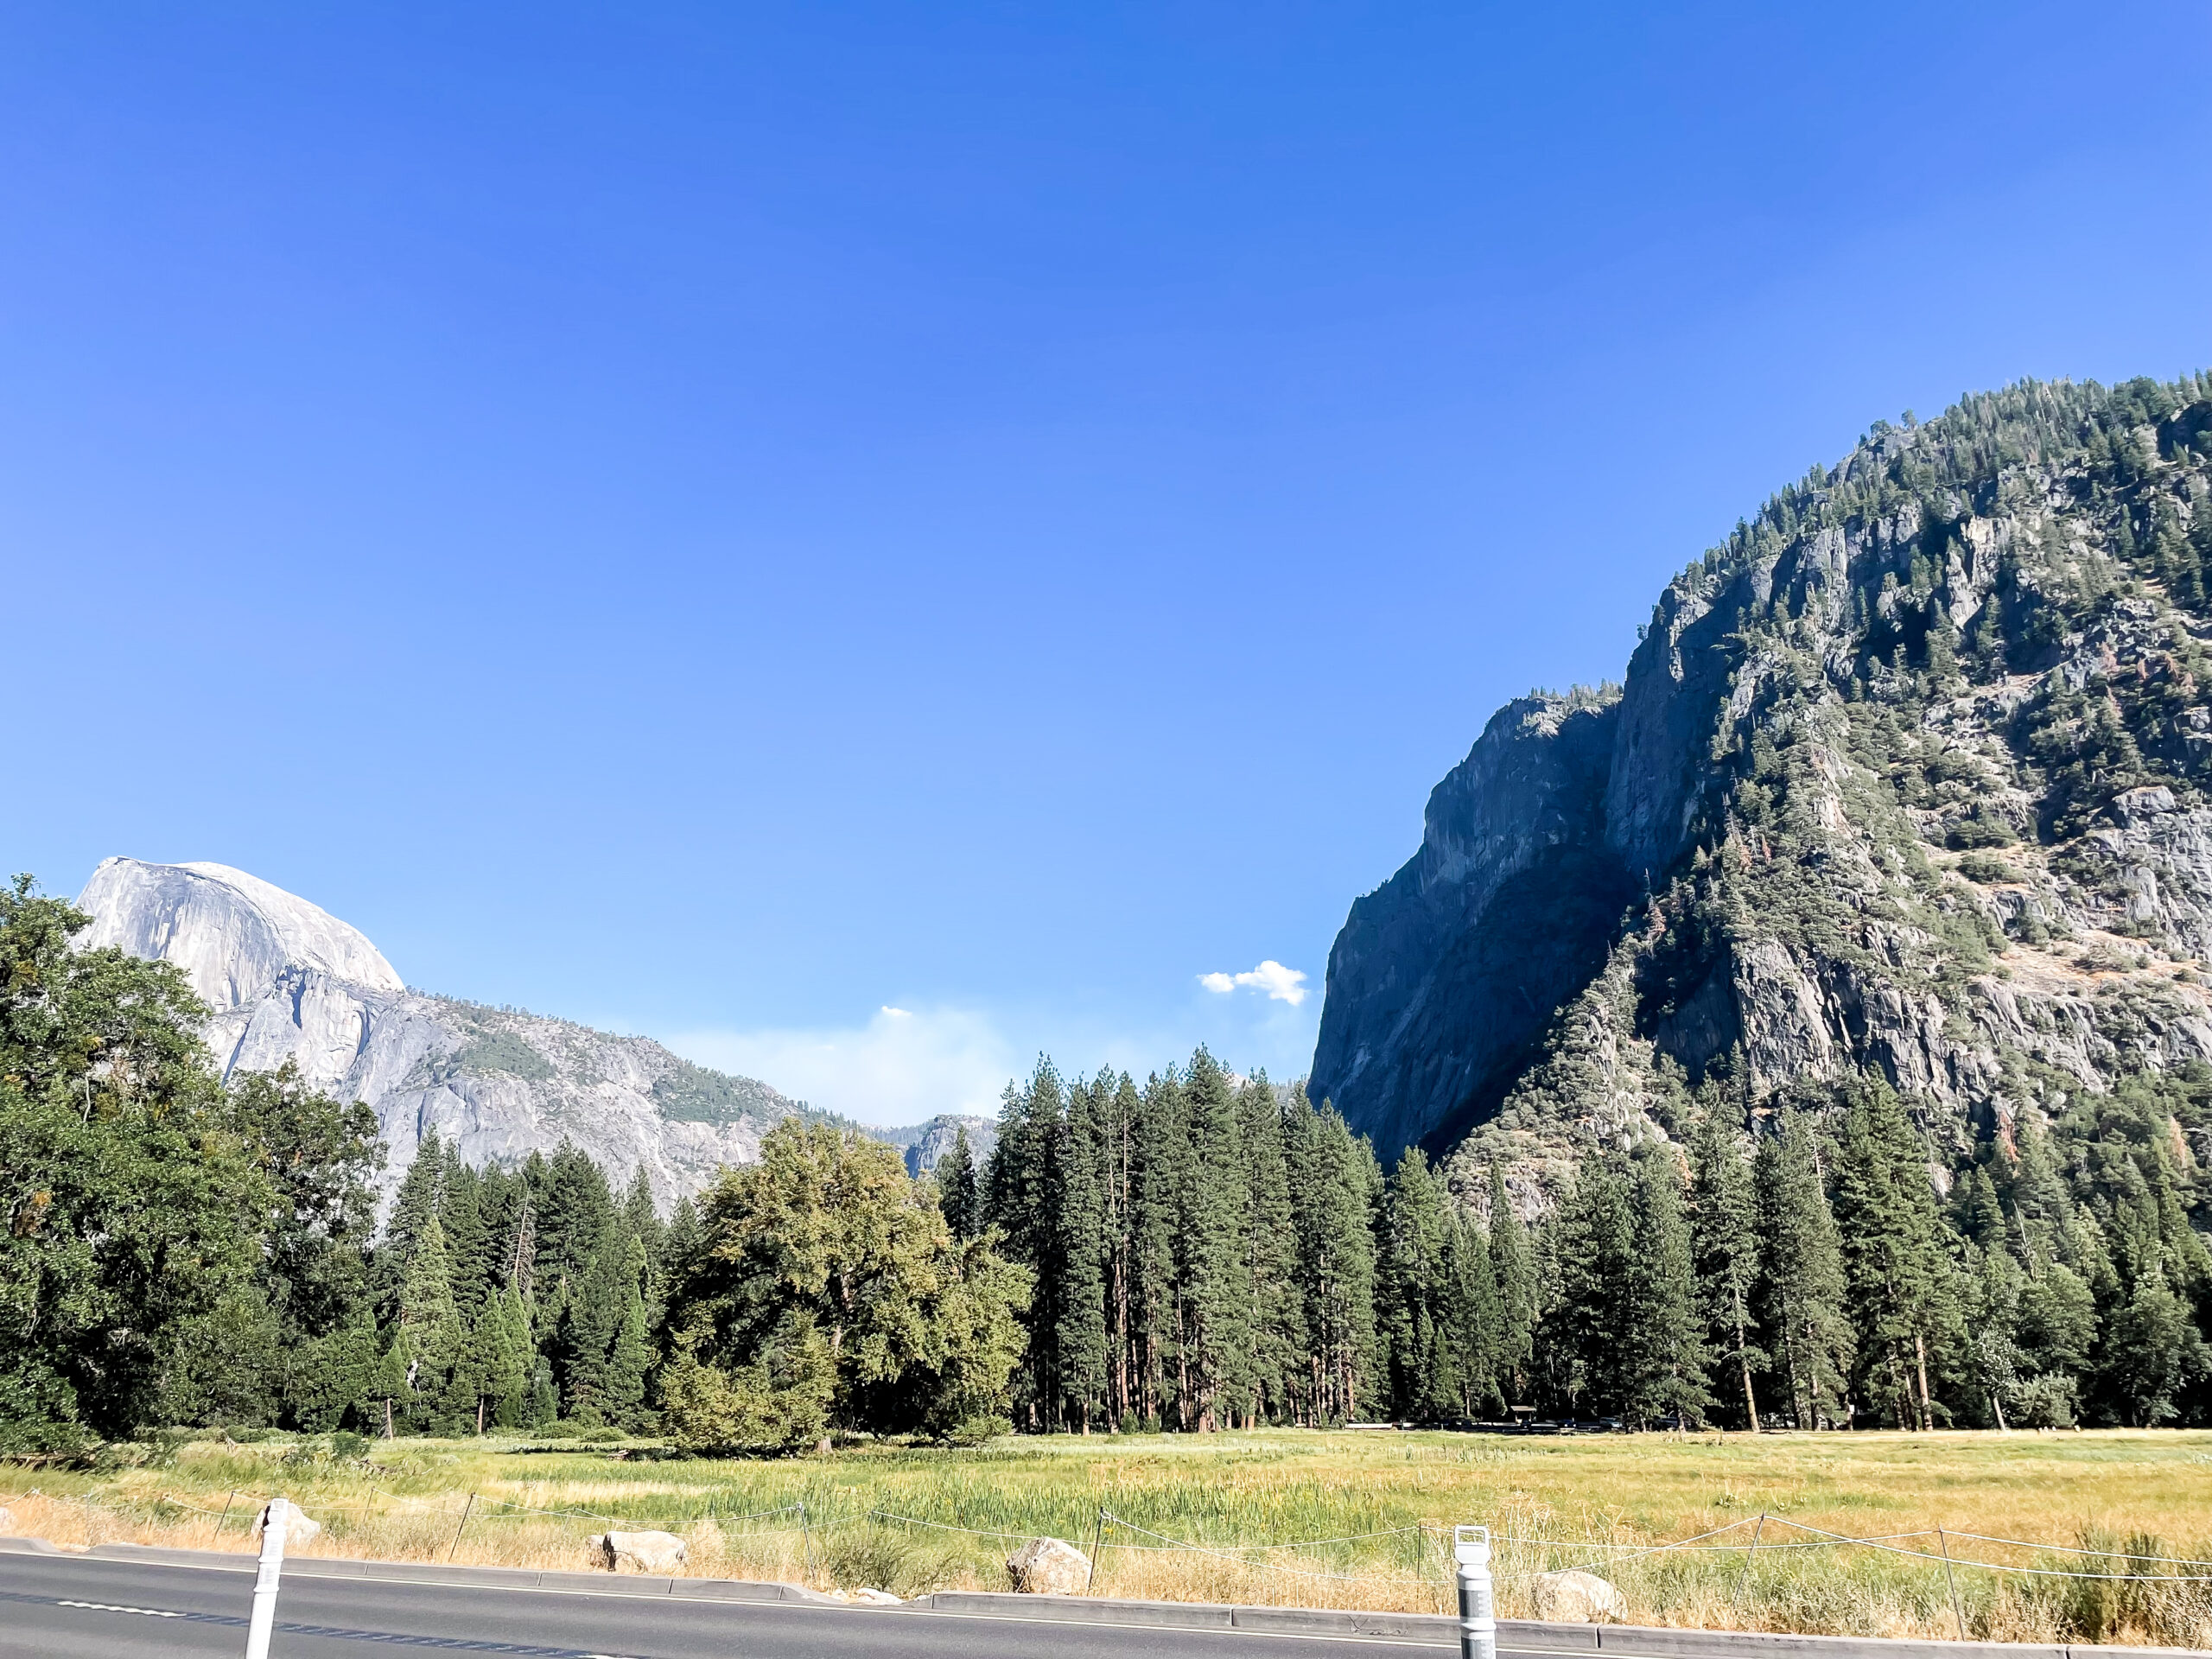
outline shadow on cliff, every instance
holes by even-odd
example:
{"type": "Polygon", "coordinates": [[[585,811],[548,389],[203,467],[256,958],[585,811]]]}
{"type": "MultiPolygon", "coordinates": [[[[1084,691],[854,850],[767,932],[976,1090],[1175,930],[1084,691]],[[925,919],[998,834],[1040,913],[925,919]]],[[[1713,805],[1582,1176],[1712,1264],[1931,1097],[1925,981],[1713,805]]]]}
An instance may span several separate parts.
{"type": "Polygon", "coordinates": [[[1440,962],[1424,1010],[1452,1033],[1421,1074],[1406,1078],[1408,1094],[1421,1099],[1456,1102],[1414,1141],[1432,1156],[1440,1156],[1497,1114],[1512,1084],[1538,1055],[1554,1012],[1600,972],[1637,888],[1615,861],[1586,848],[1554,848],[1500,886],[1486,908],[1482,926],[1459,937],[1440,962]],[[1490,1057],[1478,1074],[1473,1056],[1490,1057]]]}

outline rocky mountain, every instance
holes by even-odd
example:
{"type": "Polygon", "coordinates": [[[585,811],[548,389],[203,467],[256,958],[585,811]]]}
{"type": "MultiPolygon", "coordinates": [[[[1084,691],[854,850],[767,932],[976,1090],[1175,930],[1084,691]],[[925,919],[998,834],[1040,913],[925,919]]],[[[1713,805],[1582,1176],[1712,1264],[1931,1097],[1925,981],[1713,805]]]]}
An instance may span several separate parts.
{"type": "Polygon", "coordinates": [[[874,1132],[879,1138],[901,1149],[910,1177],[931,1171],[950,1153],[958,1133],[966,1131],[972,1161],[979,1170],[997,1141],[997,1125],[994,1120],[979,1116],[947,1114],[936,1116],[921,1125],[874,1132]]]}
{"type": "Polygon", "coordinates": [[[1873,1069],[1910,1096],[1942,1145],[1958,1151],[2076,1090],[2212,1057],[2204,958],[2212,946],[2212,377],[2120,385],[2024,383],[1903,429],[1879,423],[1847,458],[1788,487],[1667,588],[1619,685],[1509,703],[1429,798],[1421,849],[1385,885],[1357,901],[1332,950],[1311,1093],[1332,1100],[1389,1158],[1412,1142],[1446,1157],[1456,1188],[1472,1192],[1490,1160],[1507,1164],[1518,1203],[1539,1208],[1584,1148],[1673,1134],[1693,1094],[1724,1085],[1751,1111],[1778,1091],[1873,1069]]]}
{"type": "Polygon", "coordinates": [[[783,1118],[808,1109],[762,1083],[696,1067],[648,1039],[613,1035],[554,1019],[412,990],[364,935],[308,902],[243,872],[213,863],[162,865],[112,857],[99,866],[77,902],[93,919],[79,943],[175,963],[213,1010],[206,1036],[223,1072],[272,1069],[291,1058],[316,1085],[375,1109],[391,1154],[384,1176],[386,1194],[396,1188],[424,1134],[434,1128],[472,1165],[513,1164],[569,1140],[622,1180],[643,1167],[663,1208],[703,1186],[720,1166],[756,1160],[760,1137],[783,1118]]]}

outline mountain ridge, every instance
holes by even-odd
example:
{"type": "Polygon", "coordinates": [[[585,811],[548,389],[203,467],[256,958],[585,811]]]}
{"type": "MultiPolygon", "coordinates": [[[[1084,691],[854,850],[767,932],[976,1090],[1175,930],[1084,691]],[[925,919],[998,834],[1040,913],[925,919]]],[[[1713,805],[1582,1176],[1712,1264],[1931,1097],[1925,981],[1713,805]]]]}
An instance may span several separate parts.
{"type": "Polygon", "coordinates": [[[1489,1161],[1514,1168],[1516,1204],[1540,1206],[1589,1146],[1672,1135],[1693,1089],[1727,1074],[1754,1112],[1779,1090],[1872,1069],[1911,1096],[1945,1151],[1959,1155],[2063,1092],[2212,1058],[2212,1018],[2200,976],[2212,930],[2212,384],[2189,376],[2172,385],[2023,384],[1970,397],[1925,426],[1876,429],[1837,467],[1815,468],[1667,584],[1618,688],[1510,702],[1430,798],[1421,849],[1388,882],[1355,902],[1332,950],[1312,1084],[1390,1155],[1408,1143],[1443,1154],[1455,1186],[1478,1205],[1489,1161]]]}
{"type": "Polygon", "coordinates": [[[77,902],[92,920],[77,939],[80,948],[111,947],[178,965],[212,1011],[204,1033],[222,1076],[296,1064],[313,1085],[372,1107],[389,1154],[379,1189],[388,1203],[425,1135],[434,1130],[473,1165],[513,1164],[570,1140],[621,1180],[644,1168],[660,1208],[702,1189],[721,1166],[755,1160],[761,1135],[787,1116],[844,1122],[786,1097],[765,1083],[695,1065],[648,1038],[612,1034],[550,1017],[412,988],[364,935],[310,902],[230,866],[108,858],[95,869],[77,902]]]}

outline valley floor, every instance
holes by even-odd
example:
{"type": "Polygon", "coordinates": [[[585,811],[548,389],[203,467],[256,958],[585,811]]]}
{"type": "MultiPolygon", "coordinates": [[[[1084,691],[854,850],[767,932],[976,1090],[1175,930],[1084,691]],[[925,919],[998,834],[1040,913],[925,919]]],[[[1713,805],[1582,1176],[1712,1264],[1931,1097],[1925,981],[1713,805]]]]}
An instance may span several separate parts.
{"type": "Polygon", "coordinates": [[[1500,1613],[1535,1617],[1533,1576],[1543,1569],[1584,1566],[1620,1586],[1634,1623],[1849,1633],[2212,1643],[2212,1568],[2159,1558],[2212,1558],[2212,1432],[1532,1436],[1434,1433],[1263,1431],[1211,1436],[1014,1438],[968,1451],[865,1446],[821,1458],[753,1462],[669,1458],[652,1442],[399,1440],[346,1459],[315,1436],[118,1448],[97,1472],[0,1465],[0,1495],[18,1531],[68,1544],[137,1541],[245,1548],[257,1503],[282,1492],[326,1527],[308,1554],[583,1567],[586,1536],[607,1527],[672,1530],[688,1540],[690,1573],[804,1580],[821,1588],[1004,1588],[1003,1556],[1023,1538],[1049,1534],[1096,1554],[1096,1593],[1220,1601],[1447,1610],[1451,1526],[1479,1522],[1497,1531],[1500,1613]],[[1823,1541],[1821,1533],[1888,1541],[1888,1549],[1823,1541]]]}

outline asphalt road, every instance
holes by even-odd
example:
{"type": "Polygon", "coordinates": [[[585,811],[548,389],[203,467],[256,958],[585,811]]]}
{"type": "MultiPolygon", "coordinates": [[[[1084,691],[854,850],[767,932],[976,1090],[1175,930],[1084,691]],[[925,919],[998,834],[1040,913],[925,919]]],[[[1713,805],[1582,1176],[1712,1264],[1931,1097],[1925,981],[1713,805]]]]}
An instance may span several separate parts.
{"type": "MultiPolygon", "coordinates": [[[[364,1659],[376,1649],[535,1656],[539,1659],[1017,1659],[1037,1654],[1094,1659],[1188,1656],[1198,1659],[1406,1659],[1452,1651],[1433,1645],[1357,1638],[1281,1637],[1249,1632],[1174,1630],[793,1604],[759,1604],[287,1575],[280,1599],[271,1659],[364,1659]]],[[[0,1554],[0,1655],[58,1659],[139,1659],[143,1656],[242,1654],[252,1573],[82,1557],[0,1554]]]]}

